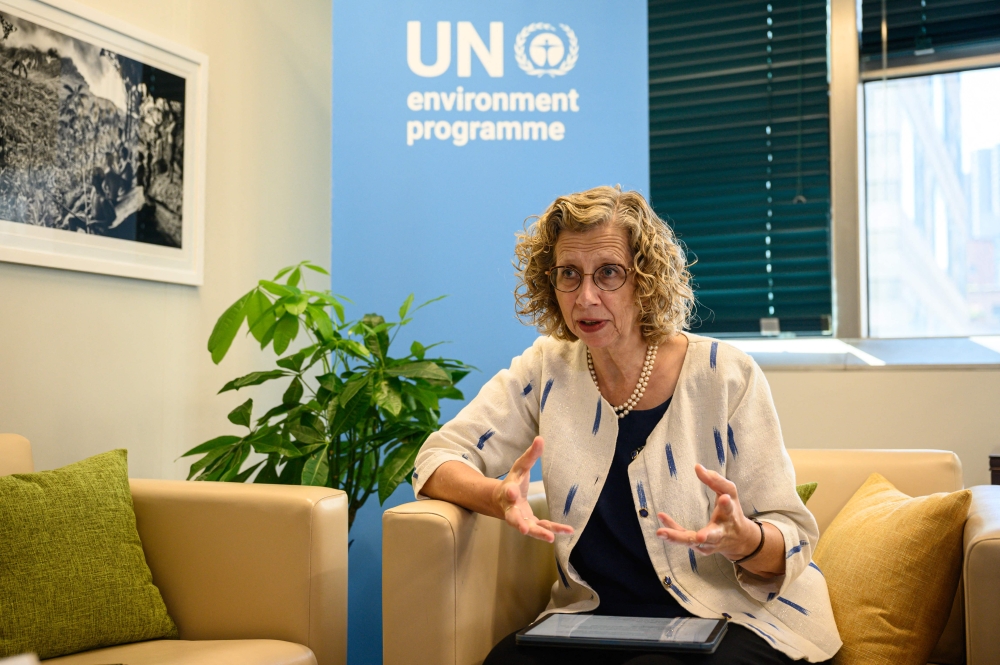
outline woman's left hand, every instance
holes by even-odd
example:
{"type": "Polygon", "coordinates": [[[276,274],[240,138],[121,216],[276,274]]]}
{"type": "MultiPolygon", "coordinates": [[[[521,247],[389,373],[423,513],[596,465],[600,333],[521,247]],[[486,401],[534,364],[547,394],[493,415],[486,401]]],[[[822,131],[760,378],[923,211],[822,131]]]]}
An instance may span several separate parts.
{"type": "Polygon", "coordinates": [[[659,538],[678,544],[686,546],[700,554],[707,555],[718,553],[731,560],[737,560],[746,556],[755,550],[760,542],[761,535],[759,527],[744,515],[739,502],[736,485],[716,472],[708,470],[699,464],[694,466],[696,474],[700,481],[716,493],[716,503],[709,523],[697,531],[688,530],[676,523],[668,514],[658,512],[658,517],[663,525],[656,533],[659,538]]]}

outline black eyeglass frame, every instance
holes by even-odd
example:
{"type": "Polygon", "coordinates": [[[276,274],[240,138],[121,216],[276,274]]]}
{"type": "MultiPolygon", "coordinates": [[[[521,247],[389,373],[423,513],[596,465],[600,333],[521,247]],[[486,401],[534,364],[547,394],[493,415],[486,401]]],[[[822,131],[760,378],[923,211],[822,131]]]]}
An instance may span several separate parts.
{"type": "Polygon", "coordinates": [[[569,265],[559,265],[555,266],[544,272],[555,290],[564,293],[573,293],[581,287],[586,276],[591,276],[594,283],[597,288],[605,292],[614,292],[623,287],[627,281],[629,273],[635,270],[635,268],[629,268],[620,264],[614,263],[600,265],[594,273],[585,273],[575,266],[569,265]],[[613,266],[622,269],[625,273],[625,278],[619,286],[613,289],[606,289],[600,286],[596,279],[596,274],[602,269],[609,266],[613,266]],[[567,291],[559,289],[556,284],[554,273],[562,268],[571,268],[580,272],[581,278],[580,282],[576,288],[567,291]]]}

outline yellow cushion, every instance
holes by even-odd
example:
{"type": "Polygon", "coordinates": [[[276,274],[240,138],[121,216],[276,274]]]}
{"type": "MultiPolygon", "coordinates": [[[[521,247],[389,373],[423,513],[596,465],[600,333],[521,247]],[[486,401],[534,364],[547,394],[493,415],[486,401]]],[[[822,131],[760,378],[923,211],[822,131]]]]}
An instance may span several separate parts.
{"type": "Polygon", "coordinates": [[[925,665],[946,624],[956,591],[961,569],[964,526],[971,498],[970,490],[912,498],[900,492],[882,476],[876,473],[871,475],[840,512],[820,539],[814,557],[827,579],[834,614],[844,645],[833,660],[836,665],[925,665]]]}

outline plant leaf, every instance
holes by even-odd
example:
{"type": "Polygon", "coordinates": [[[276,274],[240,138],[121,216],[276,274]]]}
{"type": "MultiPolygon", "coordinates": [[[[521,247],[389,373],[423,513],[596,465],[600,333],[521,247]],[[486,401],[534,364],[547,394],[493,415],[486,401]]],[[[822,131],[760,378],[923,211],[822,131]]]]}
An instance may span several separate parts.
{"type": "Polygon", "coordinates": [[[228,419],[234,424],[243,426],[249,428],[250,426],[251,417],[253,402],[252,397],[236,408],[228,414],[228,419]]]}
{"type": "Polygon", "coordinates": [[[226,482],[235,482],[240,473],[240,468],[251,452],[251,446],[244,442],[234,451],[235,453],[225,465],[221,466],[217,473],[211,479],[226,482]]]}
{"type": "Polygon", "coordinates": [[[211,451],[199,460],[192,463],[187,477],[188,481],[200,471],[217,460],[224,455],[232,451],[233,446],[226,446],[217,448],[211,451]]]}
{"type": "Polygon", "coordinates": [[[439,410],[439,396],[432,390],[420,386],[407,383],[403,383],[403,389],[404,395],[410,395],[426,409],[439,410]]]}
{"type": "Polygon", "coordinates": [[[436,363],[431,361],[418,361],[395,366],[385,370],[387,375],[396,376],[402,376],[413,379],[419,379],[450,384],[452,381],[450,375],[436,363]]]}
{"type": "Polygon", "coordinates": [[[303,385],[299,377],[297,375],[290,383],[283,395],[282,400],[283,404],[290,405],[294,405],[299,403],[303,395],[304,391],[303,385]]]}
{"type": "Polygon", "coordinates": [[[277,327],[277,320],[270,324],[266,330],[263,333],[260,340],[260,347],[262,351],[267,346],[273,339],[274,333],[277,327]]]}
{"type": "Polygon", "coordinates": [[[311,318],[313,327],[317,330],[321,339],[328,340],[334,338],[334,330],[332,321],[329,315],[322,307],[315,305],[309,305],[307,310],[311,318]]]}
{"type": "Polygon", "coordinates": [[[270,380],[287,376],[287,373],[281,370],[270,370],[261,372],[253,372],[242,377],[240,377],[229,382],[219,391],[219,394],[232,390],[238,390],[245,387],[258,385],[270,380]]]}
{"type": "Polygon", "coordinates": [[[399,315],[400,319],[404,319],[409,309],[413,302],[414,298],[414,294],[410,293],[402,305],[399,310],[399,315]]]}
{"type": "Polygon", "coordinates": [[[299,282],[301,278],[301,269],[297,266],[291,273],[285,283],[289,286],[294,287],[298,286],[299,282]]]}
{"type": "Polygon", "coordinates": [[[244,483],[248,480],[255,470],[265,463],[265,461],[262,461],[248,468],[241,472],[232,479],[232,482],[244,483]]]}
{"type": "Polygon", "coordinates": [[[254,484],[278,484],[278,476],[275,464],[271,459],[268,459],[264,467],[254,480],[254,484]]]}
{"type": "Polygon", "coordinates": [[[384,317],[374,313],[368,313],[362,319],[362,323],[372,329],[372,331],[364,335],[366,347],[374,354],[384,359],[389,345],[389,340],[386,323],[384,317]]]}
{"type": "Polygon", "coordinates": [[[464,400],[464,394],[456,388],[452,387],[448,387],[443,389],[438,389],[438,394],[439,398],[457,400],[464,400]]]}
{"type": "Polygon", "coordinates": [[[290,287],[266,280],[260,280],[259,285],[274,295],[281,297],[293,296],[299,292],[298,288],[290,287]]]}
{"type": "Polygon", "coordinates": [[[258,342],[262,342],[265,332],[275,323],[274,309],[272,303],[264,293],[259,289],[255,289],[252,295],[246,305],[246,317],[250,332],[258,342]]]}
{"type": "Polygon", "coordinates": [[[205,453],[224,446],[229,446],[240,441],[241,437],[230,435],[225,435],[214,438],[199,445],[184,453],[181,457],[185,457],[205,453]]]}
{"type": "Polygon", "coordinates": [[[267,434],[262,437],[256,438],[251,437],[249,441],[256,452],[264,454],[276,453],[288,457],[296,457],[299,453],[298,449],[279,432],[274,431],[267,434]]]}
{"type": "Polygon", "coordinates": [[[408,478],[412,472],[415,460],[422,444],[421,439],[402,443],[386,456],[379,472],[378,487],[379,500],[382,505],[401,483],[408,478]]]}
{"type": "Polygon", "coordinates": [[[279,484],[292,485],[297,485],[301,484],[301,476],[305,458],[301,457],[299,458],[290,460],[286,462],[278,476],[278,480],[279,484]]]}
{"type": "Polygon", "coordinates": [[[420,342],[414,341],[411,345],[410,350],[412,355],[416,357],[419,360],[423,360],[426,349],[420,342]]]}
{"type": "Polygon", "coordinates": [[[219,364],[228,351],[245,318],[245,306],[250,297],[252,292],[246,294],[229,307],[216,322],[208,341],[207,347],[215,364],[219,364]]]}
{"type": "MultiPolygon", "coordinates": [[[[232,471],[234,463],[238,461],[242,444],[228,450],[206,467],[195,479],[199,481],[221,481],[226,474],[232,471]]],[[[238,467],[234,474],[238,472],[238,467]]]]}
{"type": "Polygon", "coordinates": [[[258,424],[263,424],[275,416],[286,413],[300,405],[292,405],[280,404],[272,408],[257,420],[258,424]]]}
{"type": "Polygon", "coordinates": [[[451,383],[456,384],[459,382],[471,372],[467,370],[448,369],[451,376],[451,383]]]}
{"type": "Polygon", "coordinates": [[[324,411],[326,407],[330,402],[332,400],[337,404],[337,400],[332,399],[336,396],[329,390],[321,386],[316,391],[315,400],[319,406],[315,411],[324,411]]]}
{"type": "Polygon", "coordinates": [[[294,340],[298,333],[299,321],[298,317],[286,312],[279,320],[275,329],[273,344],[274,351],[279,354],[283,354],[292,340],[294,340]]]}
{"type": "Polygon", "coordinates": [[[337,410],[329,425],[329,435],[331,439],[335,439],[342,433],[355,424],[363,415],[370,405],[370,394],[367,380],[363,384],[364,389],[360,390],[337,410]]]}
{"type": "Polygon", "coordinates": [[[330,273],[325,269],[320,266],[313,264],[309,262],[302,263],[302,267],[312,270],[321,274],[329,276],[330,273]]]}
{"type": "Polygon", "coordinates": [[[336,374],[334,373],[329,373],[315,377],[320,386],[335,393],[344,385],[337,381],[336,374]]]}
{"type": "Polygon", "coordinates": [[[414,311],[417,311],[435,302],[440,301],[449,296],[446,294],[431,299],[419,305],[414,311]]]}
{"type": "Polygon", "coordinates": [[[363,387],[367,384],[369,378],[365,375],[357,375],[348,381],[340,395],[339,400],[342,406],[347,404],[358,392],[363,387]]]}
{"type": "Polygon", "coordinates": [[[287,312],[296,316],[298,316],[304,313],[308,305],[308,296],[301,294],[291,298],[283,303],[287,312]]]}
{"type": "Polygon", "coordinates": [[[295,438],[299,442],[306,444],[311,444],[324,443],[326,440],[321,433],[314,428],[310,426],[298,422],[289,425],[289,431],[295,438]]]}
{"type": "Polygon", "coordinates": [[[302,471],[302,485],[325,486],[329,478],[329,468],[327,451],[327,447],[324,446],[312,453],[306,461],[302,471]]]}
{"type": "Polygon", "coordinates": [[[402,401],[399,392],[389,385],[388,382],[383,381],[379,383],[375,391],[375,399],[377,404],[394,416],[398,416],[402,408],[402,401]]]}
{"type": "Polygon", "coordinates": [[[338,348],[360,359],[367,359],[371,357],[371,354],[366,347],[355,340],[345,339],[343,340],[338,340],[337,348],[338,348]]]}
{"type": "MultiPolygon", "coordinates": [[[[303,459],[322,446],[328,445],[324,442],[306,445],[301,448],[297,448],[295,456],[289,455],[285,457],[290,460],[297,459],[303,459]]],[[[297,485],[301,483],[293,483],[297,485]]]]}
{"type": "Polygon", "coordinates": [[[335,299],[334,299],[329,303],[334,310],[341,324],[345,323],[345,316],[344,309],[341,303],[335,299]]]}
{"type": "Polygon", "coordinates": [[[313,353],[318,345],[311,345],[301,349],[294,354],[276,360],[276,364],[280,367],[296,372],[300,372],[306,357],[313,353]]]}
{"type": "Polygon", "coordinates": [[[325,303],[333,308],[340,322],[344,324],[345,318],[343,306],[337,297],[336,297],[328,291],[323,292],[309,291],[305,291],[303,292],[325,303]]]}

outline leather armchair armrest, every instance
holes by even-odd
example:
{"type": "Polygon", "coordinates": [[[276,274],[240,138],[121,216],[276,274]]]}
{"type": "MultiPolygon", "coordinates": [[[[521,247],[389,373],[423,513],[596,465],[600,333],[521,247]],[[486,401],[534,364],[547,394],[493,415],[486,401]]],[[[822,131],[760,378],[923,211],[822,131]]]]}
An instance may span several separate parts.
{"type": "Polygon", "coordinates": [[[15,474],[32,473],[34,469],[31,447],[29,441],[25,438],[16,434],[8,434],[0,433],[0,476],[15,474]]]}
{"type": "Polygon", "coordinates": [[[986,665],[1000,662],[1000,642],[995,631],[1000,624],[1000,575],[1000,486],[977,486],[972,488],[973,497],[964,535],[964,568],[967,665],[986,665]]]}
{"type": "Polygon", "coordinates": [[[343,492],[325,488],[290,486],[132,479],[131,487],[139,534],[152,575],[184,640],[268,638],[303,644],[312,650],[320,665],[342,665],[346,663],[347,625],[347,499],[343,492]]]}
{"type": "MultiPolygon", "coordinates": [[[[383,662],[387,665],[476,665],[482,662],[494,644],[511,632],[528,624],[545,608],[556,573],[552,545],[525,537],[499,520],[473,513],[447,502],[428,500],[401,505],[383,513],[383,662]]],[[[537,517],[547,518],[547,507],[540,483],[534,483],[529,500],[537,517]]]]}

